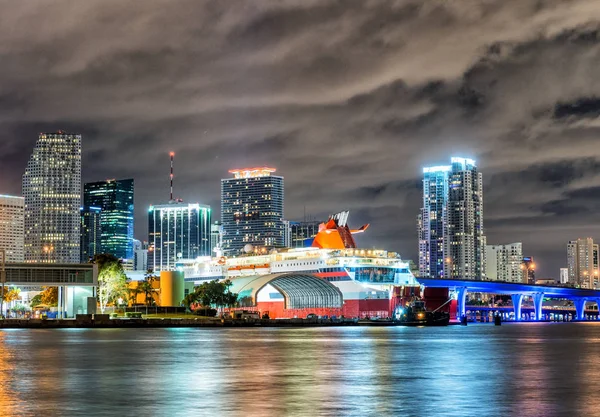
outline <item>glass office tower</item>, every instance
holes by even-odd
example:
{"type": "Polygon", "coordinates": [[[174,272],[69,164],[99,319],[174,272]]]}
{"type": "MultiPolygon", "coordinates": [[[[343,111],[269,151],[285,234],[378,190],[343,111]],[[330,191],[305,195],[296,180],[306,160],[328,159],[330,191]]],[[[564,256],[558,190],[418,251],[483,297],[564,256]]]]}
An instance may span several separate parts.
{"type": "Polygon", "coordinates": [[[101,235],[100,244],[101,252],[111,254],[121,259],[133,259],[134,206],[134,179],[109,180],[90,183],[86,183],[84,187],[84,210],[90,207],[97,207],[101,209],[100,222],[101,235]]]}
{"type": "Polygon", "coordinates": [[[194,259],[200,256],[211,256],[211,214],[210,207],[206,205],[182,203],[182,202],[173,201],[168,204],[150,206],[149,211],[149,234],[148,267],[154,271],[166,271],[175,269],[177,261],[181,259],[194,259]]]}
{"type": "Polygon", "coordinates": [[[102,253],[101,246],[101,209],[98,207],[81,207],[81,241],[80,248],[81,252],[80,261],[82,263],[86,263],[97,254],[102,253]]]}

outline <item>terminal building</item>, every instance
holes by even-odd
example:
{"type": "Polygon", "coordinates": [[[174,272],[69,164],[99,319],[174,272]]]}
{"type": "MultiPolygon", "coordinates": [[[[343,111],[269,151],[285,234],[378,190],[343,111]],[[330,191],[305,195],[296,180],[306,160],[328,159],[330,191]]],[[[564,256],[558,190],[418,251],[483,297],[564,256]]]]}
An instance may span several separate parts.
{"type": "Polygon", "coordinates": [[[6,279],[5,288],[17,287],[24,291],[41,291],[43,287],[58,287],[59,291],[58,310],[59,317],[73,317],[77,314],[84,314],[95,313],[96,304],[95,291],[98,284],[98,268],[96,264],[85,264],[7,263],[5,267],[6,273],[6,279]]]}

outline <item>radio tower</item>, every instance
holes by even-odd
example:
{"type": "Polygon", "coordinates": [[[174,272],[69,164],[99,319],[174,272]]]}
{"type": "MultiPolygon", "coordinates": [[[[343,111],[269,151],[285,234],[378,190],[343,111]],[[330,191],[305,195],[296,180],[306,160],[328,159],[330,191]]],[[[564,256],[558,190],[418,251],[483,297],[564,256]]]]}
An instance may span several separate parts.
{"type": "Polygon", "coordinates": [[[174,176],[173,171],[174,157],[175,153],[174,152],[170,152],[170,201],[173,201],[173,178],[174,176]]]}

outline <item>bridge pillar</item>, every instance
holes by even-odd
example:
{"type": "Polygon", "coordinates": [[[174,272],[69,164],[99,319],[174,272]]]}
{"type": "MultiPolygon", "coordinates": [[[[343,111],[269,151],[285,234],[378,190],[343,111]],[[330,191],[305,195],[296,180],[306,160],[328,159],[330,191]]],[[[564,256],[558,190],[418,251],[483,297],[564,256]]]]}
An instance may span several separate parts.
{"type": "Polygon", "coordinates": [[[515,319],[515,321],[520,321],[521,319],[521,307],[523,296],[523,294],[512,294],[511,296],[513,304],[515,319]]]}
{"type": "Polygon", "coordinates": [[[457,313],[458,319],[462,318],[466,313],[466,300],[467,288],[465,287],[458,287],[456,289],[458,297],[457,298],[457,313]]]}
{"type": "Polygon", "coordinates": [[[576,319],[579,320],[584,320],[585,318],[585,310],[586,298],[576,298],[573,300],[576,311],[576,319]]]}
{"type": "Polygon", "coordinates": [[[542,319],[542,307],[544,294],[542,293],[536,293],[532,295],[533,299],[535,315],[535,320],[538,321],[542,319]]]}

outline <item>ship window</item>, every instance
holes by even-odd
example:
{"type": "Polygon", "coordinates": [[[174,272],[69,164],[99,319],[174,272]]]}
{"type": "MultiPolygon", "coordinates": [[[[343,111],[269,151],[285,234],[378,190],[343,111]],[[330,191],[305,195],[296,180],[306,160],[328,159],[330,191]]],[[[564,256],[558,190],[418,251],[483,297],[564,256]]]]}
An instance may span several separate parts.
{"type": "Polygon", "coordinates": [[[383,283],[393,283],[395,276],[395,270],[388,268],[364,267],[354,267],[349,270],[355,273],[355,280],[360,282],[383,283]]]}

